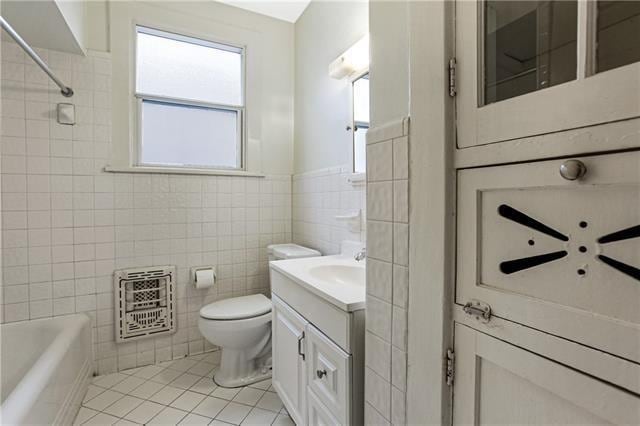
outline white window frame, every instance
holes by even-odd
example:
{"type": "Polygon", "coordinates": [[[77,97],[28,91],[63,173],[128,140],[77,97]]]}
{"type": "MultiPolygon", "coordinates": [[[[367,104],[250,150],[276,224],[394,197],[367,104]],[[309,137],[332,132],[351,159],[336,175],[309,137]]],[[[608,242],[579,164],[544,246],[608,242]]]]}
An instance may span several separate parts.
{"type": "MultiPolygon", "coordinates": [[[[353,174],[358,182],[366,177],[366,172],[356,172],[355,167],[356,158],[355,154],[356,148],[355,144],[356,130],[360,122],[356,122],[355,117],[355,96],[354,83],[361,78],[370,74],[369,66],[349,76],[350,91],[351,133],[351,169],[353,174]]],[[[365,128],[370,129],[370,121],[366,127],[365,128]]],[[[366,140],[365,142],[365,149],[366,147],[366,140]]],[[[365,159],[365,166],[366,164],[366,157],[365,159]]],[[[364,128],[366,126],[360,126],[364,128]]]]}
{"type": "Polygon", "coordinates": [[[155,25],[150,26],[140,23],[134,23],[133,58],[133,95],[136,106],[135,129],[135,147],[132,147],[133,167],[165,168],[181,170],[246,171],[246,127],[245,123],[246,87],[246,47],[232,43],[213,40],[207,37],[180,32],[173,30],[160,28],[155,25]],[[139,33],[169,38],[173,40],[186,42],[228,51],[237,52],[241,55],[241,105],[236,105],[205,102],[191,99],[152,95],[138,91],[137,83],[137,60],[138,38],[139,33]],[[173,105],[195,106],[208,109],[230,111],[237,112],[237,162],[237,167],[195,165],[185,164],[181,165],[171,164],[144,163],[141,161],[142,155],[142,106],[144,101],[158,102],[173,105]]]}

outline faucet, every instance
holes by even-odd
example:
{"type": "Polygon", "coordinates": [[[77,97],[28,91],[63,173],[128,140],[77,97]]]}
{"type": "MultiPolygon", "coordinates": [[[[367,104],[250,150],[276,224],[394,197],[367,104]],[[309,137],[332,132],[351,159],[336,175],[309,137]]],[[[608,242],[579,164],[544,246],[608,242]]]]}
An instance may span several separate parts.
{"type": "Polygon", "coordinates": [[[366,248],[362,248],[361,250],[354,255],[354,259],[359,262],[366,258],[366,248]]]}

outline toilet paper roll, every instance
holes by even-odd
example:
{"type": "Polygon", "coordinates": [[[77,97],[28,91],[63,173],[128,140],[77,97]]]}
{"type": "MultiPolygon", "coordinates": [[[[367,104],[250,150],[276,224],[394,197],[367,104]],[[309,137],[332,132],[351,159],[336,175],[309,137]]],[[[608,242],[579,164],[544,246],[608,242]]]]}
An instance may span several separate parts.
{"type": "Polygon", "coordinates": [[[200,269],[195,272],[195,287],[198,289],[209,288],[213,286],[215,281],[215,275],[213,269],[200,269]]]}

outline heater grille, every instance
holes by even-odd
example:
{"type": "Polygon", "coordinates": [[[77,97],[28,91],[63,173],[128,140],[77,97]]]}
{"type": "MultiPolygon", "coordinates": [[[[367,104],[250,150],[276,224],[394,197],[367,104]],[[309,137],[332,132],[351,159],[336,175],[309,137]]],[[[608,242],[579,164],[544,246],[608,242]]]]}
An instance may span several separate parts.
{"type": "Polygon", "coordinates": [[[139,269],[129,269],[115,271],[114,276],[116,315],[116,341],[123,342],[137,339],[153,335],[169,334],[175,331],[175,275],[175,266],[164,266],[139,269]]]}

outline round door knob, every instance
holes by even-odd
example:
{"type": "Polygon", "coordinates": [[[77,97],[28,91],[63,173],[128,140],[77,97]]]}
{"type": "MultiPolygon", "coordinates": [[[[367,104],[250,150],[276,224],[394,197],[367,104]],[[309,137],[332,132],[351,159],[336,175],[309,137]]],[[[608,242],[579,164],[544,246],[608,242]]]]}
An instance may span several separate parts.
{"type": "Polygon", "coordinates": [[[581,179],[586,173],[587,169],[584,163],[578,160],[567,160],[561,164],[559,172],[564,179],[572,181],[581,179]]]}
{"type": "Polygon", "coordinates": [[[316,373],[317,377],[320,379],[324,376],[328,375],[327,374],[326,370],[317,370],[316,373]]]}

